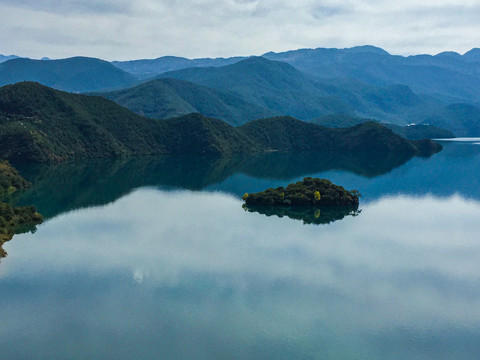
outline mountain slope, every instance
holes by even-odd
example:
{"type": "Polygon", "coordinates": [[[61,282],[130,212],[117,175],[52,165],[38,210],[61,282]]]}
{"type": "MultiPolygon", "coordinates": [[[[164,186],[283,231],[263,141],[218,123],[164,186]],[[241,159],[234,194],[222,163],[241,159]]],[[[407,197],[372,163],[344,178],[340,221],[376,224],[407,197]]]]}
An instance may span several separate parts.
{"type": "Polygon", "coordinates": [[[34,81],[56,89],[72,92],[83,92],[122,88],[133,85],[136,80],[133,76],[119,69],[107,62],[99,59],[80,57],[76,57],[67,59],[45,61],[20,58],[7,61],[0,64],[0,86],[17,83],[23,81],[34,81]]]}
{"type": "Polygon", "coordinates": [[[480,136],[480,108],[467,104],[451,104],[434,112],[429,116],[424,119],[424,123],[452,130],[457,136],[471,136],[473,137],[480,136]]]}
{"type": "Polygon", "coordinates": [[[0,152],[4,158],[12,159],[41,161],[66,159],[72,157],[93,157],[110,155],[146,154],[154,152],[155,142],[148,130],[152,132],[158,131],[158,126],[149,120],[138,116],[110,101],[99,97],[90,97],[62,92],[36,83],[23,82],[0,88],[0,152]]]}
{"type": "Polygon", "coordinates": [[[205,86],[233,93],[248,102],[264,108],[269,108],[282,114],[286,114],[303,119],[307,119],[324,113],[335,112],[349,112],[353,110],[339,98],[326,92],[304,74],[287,64],[271,61],[257,57],[253,57],[228,66],[213,68],[192,68],[161,74],[161,78],[173,78],[185,80],[205,86]]]}
{"type": "MultiPolygon", "coordinates": [[[[475,104],[480,104],[480,49],[473,49],[463,55],[452,52],[445,52],[433,56],[429,55],[401,56],[392,55],[380,48],[372,46],[359,46],[351,48],[341,49],[331,48],[301,49],[278,53],[270,52],[263,55],[266,59],[279,61],[287,63],[308,74],[323,78],[341,79],[354,79],[378,86],[384,86],[400,84],[408,86],[417,94],[426,94],[447,103],[460,102],[475,104]]],[[[169,56],[151,60],[138,60],[126,62],[113,62],[113,64],[126,71],[144,78],[169,71],[173,71],[193,67],[218,67],[236,63],[245,59],[241,57],[210,59],[189,59],[169,56]]]]}
{"type": "Polygon", "coordinates": [[[394,85],[382,88],[347,79],[339,80],[323,80],[313,78],[285,63],[275,61],[271,61],[261,57],[252,57],[234,64],[217,68],[191,68],[163,74],[159,77],[181,79],[224,91],[230,91],[250,103],[304,120],[308,120],[323,115],[334,113],[342,113],[375,118],[405,124],[412,113],[427,113],[432,104],[424,99],[419,98],[406,86],[394,85]]]}
{"type": "MultiPolygon", "coordinates": [[[[391,130],[396,134],[410,140],[430,139],[449,138],[453,138],[454,134],[450,131],[427,124],[399,126],[387,123],[381,123],[381,125],[391,130]]],[[[317,118],[310,121],[312,123],[323,126],[334,128],[350,127],[374,120],[344,115],[340,115],[328,115],[317,118]]]]}
{"type": "MultiPolygon", "coordinates": [[[[401,152],[412,156],[420,150],[415,144],[394,134],[379,124],[369,123],[346,129],[329,129],[288,117],[256,120],[236,128],[220,120],[196,114],[165,120],[148,119],[135,114],[111,101],[100,97],[73,94],[59,91],[29,81],[0,88],[0,153],[4,159],[39,162],[64,160],[70,158],[103,157],[162,154],[194,154],[217,155],[260,152],[273,150],[290,151],[366,151],[401,152]]],[[[421,148],[430,148],[433,152],[441,149],[427,141],[421,148]]]]}
{"type": "MultiPolygon", "coordinates": [[[[354,152],[380,152],[389,153],[396,152],[410,154],[417,154],[422,149],[414,142],[408,141],[380,124],[373,122],[368,122],[346,128],[329,128],[305,122],[289,117],[279,117],[267,119],[261,119],[250,122],[238,128],[247,136],[270,150],[283,151],[311,151],[354,152]]],[[[432,145],[432,149],[436,148],[435,152],[442,148],[432,145]]]]}
{"type": "Polygon", "coordinates": [[[232,125],[239,125],[251,120],[277,115],[272,111],[258,107],[228,93],[205,87],[186,81],[174,79],[157,79],[131,88],[118,91],[98,94],[119,104],[138,114],[151,118],[161,119],[175,117],[197,112],[209,117],[221,119],[232,125]]]}
{"type": "Polygon", "coordinates": [[[6,253],[2,246],[5,242],[10,240],[15,234],[34,229],[36,224],[42,222],[42,216],[36,212],[35,208],[30,206],[26,207],[12,207],[10,204],[3,202],[7,196],[19,190],[24,190],[32,185],[19,175],[18,171],[7,162],[0,160],[0,199],[3,201],[0,201],[0,259],[6,256],[6,253]]]}
{"type": "Polygon", "coordinates": [[[178,154],[185,153],[226,154],[230,153],[260,151],[257,146],[234,128],[220,120],[212,119],[196,114],[170,120],[153,120],[137,115],[109,100],[100,97],[72,94],[52,89],[36,83],[24,82],[0,88],[0,154],[6,159],[25,161],[60,161],[70,158],[123,156],[157,154],[178,154]]]}
{"type": "Polygon", "coordinates": [[[442,53],[434,56],[426,55],[421,55],[405,57],[392,55],[381,49],[370,46],[365,46],[346,49],[324,49],[326,48],[296,50],[279,53],[272,52],[262,55],[266,58],[288,63],[300,70],[315,76],[331,78],[354,78],[371,84],[383,86],[397,84],[402,84],[411,88],[415,93],[426,94],[447,102],[466,102],[476,104],[480,103],[480,57],[476,48],[462,56],[456,53],[442,53]]]}

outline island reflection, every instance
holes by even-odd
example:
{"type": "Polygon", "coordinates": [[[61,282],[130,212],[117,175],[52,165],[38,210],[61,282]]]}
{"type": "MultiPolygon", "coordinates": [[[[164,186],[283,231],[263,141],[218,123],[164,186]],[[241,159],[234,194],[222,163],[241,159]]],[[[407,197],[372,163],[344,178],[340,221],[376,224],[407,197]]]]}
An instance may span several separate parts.
{"type": "Polygon", "coordinates": [[[314,224],[318,225],[331,223],[336,221],[341,220],[347,216],[358,216],[361,212],[358,207],[352,206],[343,207],[339,206],[310,207],[292,206],[257,206],[244,204],[243,209],[248,212],[257,213],[268,216],[287,217],[295,220],[299,220],[303,221],[303,224],[314,224]]]}

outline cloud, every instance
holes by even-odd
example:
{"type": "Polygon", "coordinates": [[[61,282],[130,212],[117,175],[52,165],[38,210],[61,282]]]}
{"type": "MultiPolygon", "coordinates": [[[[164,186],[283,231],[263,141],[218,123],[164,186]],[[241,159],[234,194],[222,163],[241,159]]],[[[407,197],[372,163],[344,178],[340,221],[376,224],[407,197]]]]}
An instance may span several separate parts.
{"type": "Polygon", "coordinates": [[[123,0],[79,1],[57,0],[36,1],[30,0],[0,0],[0,12],[2,18],[0,24],[0,53],[14,53],[24,56],[40,57],[44,56],[59,57],[82,55],[121,60],[139,58],[152,58],[164,55],[176,55],[190,57],[207,57],[262,54],[268,51],[280,51],[308,47],[346,47],[365,44],[377,45],[395,54],[434,53],[449,50],[464,52],[480,44],[480,24],[477,19],[480,15],[480,5],[475,1],[426,0],[421,5],[411,0],[399,2],[376,0],[319,1],[307,0],[292,1],[280,0],[162,0],[123,0]],[[54,36],[30,36],[36,34],[57,34],[58,39],[54,36]]]}
{"type": "Polygon", "coordinates": [[[134,9],[132,6],[132,2],[127,0],[104,0],[100,1],[90,0],[84,0],[80,1],[70,0],[2,0],[0,2],[0,6],[6,5],[18,8],[23,8],[28,10],[39,11],[50,13],[67,14],[106,14],[131,13],[134,9]]]}

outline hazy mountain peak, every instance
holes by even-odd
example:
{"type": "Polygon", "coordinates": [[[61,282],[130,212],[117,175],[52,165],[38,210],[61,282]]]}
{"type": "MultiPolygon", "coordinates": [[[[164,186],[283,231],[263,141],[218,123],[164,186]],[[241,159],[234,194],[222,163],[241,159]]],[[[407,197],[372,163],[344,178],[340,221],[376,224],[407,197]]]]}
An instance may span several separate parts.
{"type": "Polygon", "coordinates": [[[235,69],[244,67],[248,67],[251,69],[256,69],[260,70],[261,69],[268,68],[268,71],[272,71],[274,69],[281,69],[289,71],[293,71],[300,74],[301,72],[293,66],[285,62],[269,59],[265,57],[261,56],[253,56],[246,59],[242,60],[230,65],[230,68],[235,69]]]}
{"type": "Polygon", "coordinates": [[[0,63],[1,63],[14,59],[19,57],[15,55],[14,55],[0,55],[0,63]]]}
{"type": "Polygon", "coordinates": [[[246,64],[266,64],[277,63],[277,61],[273,61],[261,56],[251,56],[232,65],[232,66],[246,64]]]}
{"type": "Polygon", "coordinates": [[[437,57],[447,57],[454,58],[461,57],[461,55],[459,53],[451,51],[445,51],[440,53],[434,56],[437,57]]]}
{"type": "Polygon", "coordinates": [[[474,48],[464,54],[464,58],[468,59],[466,60],[480,61],[480,48],[474,48]]]}
{"type": "Polygon", "coordinates": [[[10,84],[16,83],[20,81],[35,81],[48,86],[61,90],[76,92],[98,91],[104,89],[110,89],[123,88],[134,84],[135,78],[131,75],[119,69],[106,61],[94,58],[84,57],[74,57],[65,59],[47,61],[18,58],[3,62],[0,66],[0,86],[10,84]]]}
{"type": "Polygon", "coordinates": [[[351,53],[372,53],[384,55],[390,55],[388,52],[381,48],[375,46],[369,45],[364,45],[360,46],[357,46],[349,48],[343,49],[351,53]]]}

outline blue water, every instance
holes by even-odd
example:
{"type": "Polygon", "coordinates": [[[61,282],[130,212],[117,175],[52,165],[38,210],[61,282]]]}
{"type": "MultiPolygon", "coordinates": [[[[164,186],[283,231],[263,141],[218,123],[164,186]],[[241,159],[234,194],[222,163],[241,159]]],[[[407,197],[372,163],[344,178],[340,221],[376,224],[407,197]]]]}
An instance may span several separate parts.
{"type": "Polygon", "coordinates": [[[373,163],[378,169],[331,164],[318,168],[262,159],[263,169],[241,160],[203,161],[189,165],[157,159],[107,163],[74,164],[22,170],[35,183],[32,191],[21,196],[17,203],[30,202],[48,217],[35,233],[17,235],[4,246],[9,255],[0,262],[0,359],[374,359],[477,359],[480,353],[480,203],[479,191],[480,148],[473,144],[448,143],[442,152],[430,158],[416,158],[390,166],[373,163]],[[243,211],[241,194],[286,184],[307,175],[326,177],[348,189],[356,188],[362,192],[361,213],[324,225],[304,224],[302,220],[243,211]]]}

